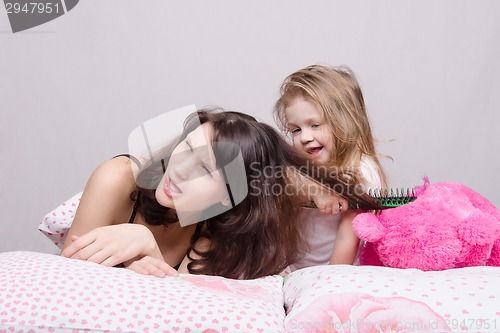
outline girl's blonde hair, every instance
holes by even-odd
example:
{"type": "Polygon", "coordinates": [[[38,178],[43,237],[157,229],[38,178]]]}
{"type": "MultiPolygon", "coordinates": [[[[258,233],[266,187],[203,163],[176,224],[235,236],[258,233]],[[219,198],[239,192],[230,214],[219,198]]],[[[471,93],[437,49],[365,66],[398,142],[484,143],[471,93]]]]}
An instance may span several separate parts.
{"type": "Polygon", "coordinates": [[[366,111],[363,95],[357,79],[353,71],[347,66],[332,67],[323,65],[312,65],[292,73],[286,78],[280,88],[280,97],[274,106],[274,115],[276,123],[281,130],[290,135],[290,133],[285,111],[295,98],[300,97],[315,104],[331,132],[333,140],[333,150],[330,164],[343,170],[353,170],[358,174],[356,167],[360,165],[361,159],[364,155],[370,157],[377,167],[382,186],[386,187],[386,178],[376,153],[372,133],[366,111]]]}

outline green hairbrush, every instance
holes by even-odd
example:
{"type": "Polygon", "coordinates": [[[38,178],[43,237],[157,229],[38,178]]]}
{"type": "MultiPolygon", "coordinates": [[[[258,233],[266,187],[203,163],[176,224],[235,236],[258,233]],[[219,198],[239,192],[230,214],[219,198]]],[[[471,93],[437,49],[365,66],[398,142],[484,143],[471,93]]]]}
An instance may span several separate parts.
{"type": "MultiPolygon", "coordinates": [[[[380,210],[398,207],[411,202],[417,198],[413,189],[405,189],[381,189],[372,189],[368,191],[368,194],[353,196],[339,195],[348,201],[349,205],[349,209],[380,210]]],[[[310,202],[304,207],[311,208],[318,208],[314,202],[310,202]]]]}
{"type": "Polygon", "coordinates": [[[398,207],[411,202],[415,200],[416,196],[414,190],[409,188],[403,189],[392,190],[394,189],[386,190],[388,189],[380,190],[371,190],[367,193],[375,199],[382,208],[383,209],[393,208],[398,207]]]}

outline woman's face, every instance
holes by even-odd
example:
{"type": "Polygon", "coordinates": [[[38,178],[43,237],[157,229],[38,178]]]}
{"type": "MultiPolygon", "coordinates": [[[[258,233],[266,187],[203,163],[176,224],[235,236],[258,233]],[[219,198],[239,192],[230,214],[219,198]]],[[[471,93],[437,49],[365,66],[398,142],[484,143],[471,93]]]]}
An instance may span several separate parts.
{"type": "Polygon", "coordinates": [[[155,192],[157,201],[163,206],[176,209],[179,219],[183,213],[199,213],[212,206],[218,203],[227,205],[229,201],[225,182],[220,170],[217,169],[211,141],[213,131],[211,124],[205,123],[192,132],[176,147],[171,156],[165,173],[155,192]]]}

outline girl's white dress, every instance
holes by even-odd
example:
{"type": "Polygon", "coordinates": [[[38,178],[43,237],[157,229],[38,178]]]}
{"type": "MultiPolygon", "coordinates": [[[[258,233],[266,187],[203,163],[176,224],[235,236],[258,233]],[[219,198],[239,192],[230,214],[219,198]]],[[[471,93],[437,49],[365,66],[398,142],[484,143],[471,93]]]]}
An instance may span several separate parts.
{"type": "MultiPolygon", "coordinates": [[[[301,220],[309,225],[306,237],[309,250],[303,258],[289,267],[292,271],[311,266],[324,265],[328,265],[332,254],[340,221],[341,214],[333,215],[321,215],[318,209],[308,208],[303,208],[301,220]]],[[[364,156],[361,161],[360,171],[366,182],[368,189],[379,189],[381,186],[380,178],[375,164],[371,158],[364,156]]],[[[361,241],[359,249],[361,249],[362,244],[361,241]]],[[[359,264],[357,258],[355,264],[359,264]]]]}

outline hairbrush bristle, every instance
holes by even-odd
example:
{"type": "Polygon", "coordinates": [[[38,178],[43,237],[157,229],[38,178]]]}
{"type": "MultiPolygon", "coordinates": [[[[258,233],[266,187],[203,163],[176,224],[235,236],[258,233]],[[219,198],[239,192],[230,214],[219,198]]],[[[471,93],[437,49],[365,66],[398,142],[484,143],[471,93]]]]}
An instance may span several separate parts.
{"type": "Polygon", "coordinates": [[[369,195],[375,198],[378,202],[383,208],[391,208],[398,207],[405,204],[409,203],[415,200],[416,196],[414,190],[408,188],[406,189],[403,188],[399,189],[373,189],[369,190],[369,195]]]}

